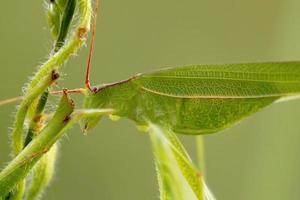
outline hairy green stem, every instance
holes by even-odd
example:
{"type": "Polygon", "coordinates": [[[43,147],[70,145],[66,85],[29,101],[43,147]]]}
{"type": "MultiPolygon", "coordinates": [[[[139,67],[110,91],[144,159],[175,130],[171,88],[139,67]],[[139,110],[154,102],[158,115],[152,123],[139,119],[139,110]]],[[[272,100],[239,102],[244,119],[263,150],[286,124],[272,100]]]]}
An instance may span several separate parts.
{"type": "Polygon", "coordinates": [[[43,155],[36,165],[33,168],[32,172],[33,174],[31,180],[30,186],[28,187],[26,200],[33,200],[38,199],[41,195],[42,192],[45,188],[50,182],[54,173],[55,162],[56,158],[57,150],[57,144],[55,143],[45,155],[43,155]]]}
{"type": "Polygon", "coordinates": [[[14,189],[15,190],[11,192],[7,195],[6,196],[5,200],[21,200],[23,199],[23,195],[25,192],[25,184],[26,180],[21,180],[16,186],[14,189]]]}
{"type": "Polygon", "coordinates": [[[47,75],[51,70],[59,68],[70,56],[75,54],[81,46],[85,43],[86,35],[90,28],[90,24],[92,12],[91,5],[91,0],[78,0],[79,15],[79,19],[78,24],[75,29],[74,32],[63,47],[53,55],[49,58],[49,60],[40,67],[39,71],[35,74],[30,83],[27,89],[28,90],[35,87],[41,78],[47,75]]]}
{"type": "Polygon", "coordinates": [[[76,29],[66,45],[63,46],[59,51],[49,58],[47,62],[41,66],[40,70],[36,73],[28,87],[26,93],[22,102],[17,112],[16,117],[13,128],[13,140],[13,149],[15,156],[22,150],[24,142],[23,141],[23,126],[26,115],[29,107],[32,102],[44,91],[45,91],[52,82],[48,82],[47,84],[42,87],[40,82],[44,80],[53,70],[57,69],[61,65],[84,44],[86,34],[89,30],[91,15],[91,4],[90,0],[79,0],[79,8],[80,14],[79,19],[79,23],[76,29]],[[31,94],[34,93],[34,96],[31,94]]]}
{"type": "Polygon", "coordinates": [[[48,86],[58,79],[59,76],[57,72],[53,71],[51,71],[53,72],[49,75],[42,78],[36,87],[32,89],[28,92],[26,94],[23,101],[22,101],[16,114],[15,120],[12,133],[12,144],[13,152],[15,156],[21,152],[23,148],[24,145],[23,130],[26,114],[31,103],[44,91],[48,88],[48,86]]]}
{"type": "Polygon", "coordinates": [[[8,192],[12,190],[17,183],[26,177],[34,165],[61,137],[71,126],[79,120],[83,118],[94,117],[98,117],[102,115],[106,115],[111,114],[114,110],[108,109],[78,110],[72,114],[73,108],[72,102],[65,94],[53,118],[35,139],[3,170],[1,171],[0,176],[0,199],[5,196],[8,192]]]}
{"type": "Polygon", "coordinates": [[[54,143],[48,140],[52,138],[52,137],[56,135],[67,125],[68,119],[70,115],[73,111],[73,104],[71,100],[65,95],[64,95],[55,114],[53,118],[41,132],[37,138],[30,143],[28,145],[16,158],[11,161],[7,167],[0,173],[0,197],[1,197],[11,191],[18,182],[24,179],[31,169],[41,156],[47,152],[54,143]]]}
{"type": "MultiPolygon", "coordinates": [[[[39,102],[36,108],[36,112],[34,118],[32,119],[31,120],[28,132],[25,139],[24,146],[25,147],[27,146],[34,136],[35,133],[34,132],[38,130],[36,129],[41,129],[40,125],[41,123],[42,114],[41,114],[46,104],[47,99],[48,95],[48,92],[44,92],[42,96],[40,97],[39,102]]],[[[24,193],[26,189],[26,180],[22,180],[16,187],[13,192],[10,193],[6,199],[9,200],[19,200],[23,199],[24,193]]]]}
{"type": "MultiPolygon", "coordinates": [[[[12,138],[12,145],[13,153],[15,156],[20,153],[23,148],[24,144],[23,132],[25,119],[29,108],[36,98],[42,94],[53,82],[45,82],[44,79],[54,70],[59,68],[71,55],[76,53],[80,47],[84,44],[86,34],[89,30],[91,15],[91,0],[78,0],[78,4],[79,18],[78,24],[73,34],[70,38],[65,46],[63,46],[68,30],[71,20],[73,16],[76,4],[76,0],[70,0],[66,7],[66,11],[62,23],[60,32],[59,37],[55,46],[56,53],[50,57],[48,61],[44,64],[36,74],[27,88],[24,98],[17,111],[13,127],[12,138]]],[[[25,181],[22,181],[16,189],[15,197],[23,196],[24,185],[25,181]]]]}
{"type": "MultiPolygon", "coordinates": [[[[55,143],[52,148],[43,156],[33,169],[30,183],[27,194],[27,200],[33,200],[39,197],[43,190],[48,184],[51,180],[54,170],[55,163],[57,151],[56,152],[57,147],[55,143]]],[[[67,0],[65,8],[61,14],[62,18],[59,27],[59,33],[54,47],[53,52],[57,52],[65,43],[69,30],[70,25],[72,21],[74,14],[77,0],[67,0]]],[[[41,128],[43,125],[43,111],[47,101],[49,92],[45,91],[41,96],[36,108],[35,107],[35,112],[31,120],[28,132],[26,137],[25,144],[25,148],[33,138],[39,133],[41,128]]],[[[55,6],[59,6],[57,3],[55,6]]]]}
{"type": "Polygon", "coordinates": [[[25,147],[31,142],[35,135],[39,132],[42,127],[43,115],[43,111],[47,102],[48,97],[49,93],[50,92],[46,91],[41,96],[38,103],[33,117],[31,120],[24,144],[25,147]]]}
{"type": "MultiPolygon", "coordinates": [[[[54,144],[49,151],[44,155],[41,158],[36,164],[33,169],[29,187],[27,191],[27,200],[33,200],[38,198],[40,194],[47,185],[51,180],[54,169],[56,154],[56,144],[54,144]]],[[[31,120],[24,146],[26,147],[40,132],[44,125],[44,116],[43,112],[48,98],[49,92],[47,91],[42,94],[36,107],[35,114],[31,120]]]]}

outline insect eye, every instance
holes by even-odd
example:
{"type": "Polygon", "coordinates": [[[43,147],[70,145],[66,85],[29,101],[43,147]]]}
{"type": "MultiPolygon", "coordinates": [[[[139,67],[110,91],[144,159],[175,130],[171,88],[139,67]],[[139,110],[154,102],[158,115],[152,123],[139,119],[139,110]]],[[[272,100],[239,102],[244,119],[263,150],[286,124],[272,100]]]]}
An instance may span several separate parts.
{"type": "Polygon", "coordinates": [[[55,3],[55,0],[50,0],[50,3],[55,3]]]}

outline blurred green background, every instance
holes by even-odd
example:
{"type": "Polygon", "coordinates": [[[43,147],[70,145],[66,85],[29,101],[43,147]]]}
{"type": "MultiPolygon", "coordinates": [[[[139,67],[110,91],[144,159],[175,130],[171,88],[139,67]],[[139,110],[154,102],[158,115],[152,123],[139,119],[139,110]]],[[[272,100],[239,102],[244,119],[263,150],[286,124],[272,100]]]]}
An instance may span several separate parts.
{"type": "MultiPolygon", "coordinates": [[[[187,0],[183,1],[173,0],[103,0],[101,17],[99,21],[91,79],[94,84],[117,81],[128,77],[136,73],[154,70],[167,66],[178,66],[188,64],[248,62],[290,60],[300,60],[300,2],[296,0],[226,0],[222,1],[200,0],[187,0]]],[[[217,198],[223,200],[295,200],[300,199],[300,161],[299,157],[300,151],[300,100],[285,103],[275,104],[261,111],[234,128],[215,135],[205,136],[206,145],[207,175],[208,184],[217,198]]],[[[87,136],[83,136],[78,127],[73,128],[60,142],[60,154],[58,158],[56,175],[44,198],[48,200],[82,199],[125,200],[158,200],[158,192],[152,154],[148,136],[137,131],[132,122],[123,119],[117,123],[105,120],[87,136]]],[[[42,1],[2,1],[0,8],[0,89],[1,99],[22,95],[22,88],[38,65],[46,60],[51,44],[44,13],[42,1]]],[[[64,69],[65,77],[59,82],[60,88],[74,88],[83,86],[85,68],[87,60],[87,49],[82,49],[77,57],[70,60],[64,69]]],[[[0,106],[0,163],[2,167],[9,161],[9,128],[12,123],[15,105],[0,106]]],[[[181,137],[194,158],[194,137],[181,137]]]]}

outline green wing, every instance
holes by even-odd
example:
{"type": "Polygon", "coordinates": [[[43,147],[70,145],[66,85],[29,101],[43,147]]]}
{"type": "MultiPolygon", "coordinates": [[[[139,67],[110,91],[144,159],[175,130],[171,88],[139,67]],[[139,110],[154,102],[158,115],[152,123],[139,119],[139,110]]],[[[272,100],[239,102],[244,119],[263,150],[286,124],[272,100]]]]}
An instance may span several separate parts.
{"type": "Polygon", "coordinates": [[[208,65],[191,66],[169,69],[142,75],[137,80],[141,86],[141,88],[150,92],[166,96],[185,98],[241,98],[277,97],[288,96],[298,94],[300,91],[300,62],[282,62],[280,63],[265,63],[243,64],[208,65]]]}
{"type": "Polygon", "coordinates": [[[140,75],[126,81],[100,89],[98,93],[90,94],[85,107],[104,107],[116,109],[116,115],[129,118],[142,125],[146,125],[149,121],[169,127],[175,132],[185,134],[204,134],[217,132],[235,124],[260,109],[283,97],[295,96],[300,95],[300,62],[282,62],[278,63],[231,64],[219,65],[207,65],[189,66],[177,68],[172,68],[150,73],[140,75]]]}

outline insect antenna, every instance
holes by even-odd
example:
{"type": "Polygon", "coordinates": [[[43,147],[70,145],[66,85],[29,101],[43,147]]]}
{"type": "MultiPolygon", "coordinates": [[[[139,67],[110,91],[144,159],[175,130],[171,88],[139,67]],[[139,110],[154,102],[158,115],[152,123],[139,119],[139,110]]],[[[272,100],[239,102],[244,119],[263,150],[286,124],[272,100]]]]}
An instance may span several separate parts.
{"type": "MultiPolygon", "coordinates": [[[[49,92],[52,95],[57,95],[61,94],[65,92],[69,94],[83,94],[85,90],[84,88],[74,88],[76,89],[60,90],[53,90],[49,92]]],[[[18,96],[16,97],[10,98],[8,99],[0,100],[0,106],[14,103],[18,102],[24,99],[24,96],[18,96]]]]}
{"type": "Polygon", "coordinates": [[[97,17],[99,8],[99,0],[95,0],[94,11],[94,16],[92,26],[92,33],[90,43],[89,54],[88,58],[88,62],[86,72],[85,83],[85,87],[91,91],[93,91],[92,90],[89,77],[90,77],[91,60],[92,58],[93,51],[95,38],[96,30],[97,17]]]}

